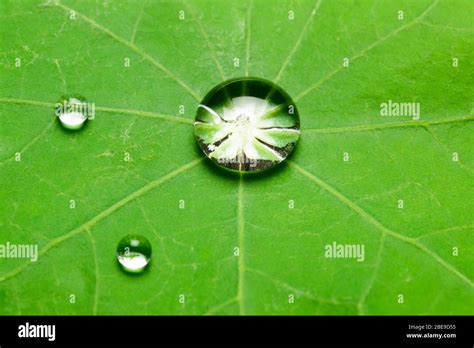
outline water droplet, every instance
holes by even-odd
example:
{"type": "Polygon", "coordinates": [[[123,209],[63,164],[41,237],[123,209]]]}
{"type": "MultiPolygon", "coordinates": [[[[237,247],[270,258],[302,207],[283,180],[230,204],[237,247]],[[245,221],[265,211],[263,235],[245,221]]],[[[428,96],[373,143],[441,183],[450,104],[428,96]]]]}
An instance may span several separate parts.
{"type": "Polygon", "coordinates": [[[300,125],[299,116],[296,106],[287,93],[278,86],[266,80],[254,78],[239,78],[223,82],[212,89],[198,106],[194,126],[197,141],[203,152],[215,163],[225,168],[242,172],[255,172],[264,170],[274,167],[287,158],[294,148],[300,136],[300,125]]]}
{"type": "Polygon", "coordinates": [[[150,260],[152,252],[151,246],[149,242],[145,237],[138,235],[128,235],[123,238],[120,241],[117,248],[117,258],[123,269],[128,272],[135,273],[139,273],[143,271],[148,264],[150,260]]]}
{"type": "Polygon", "coordinates": [[[56,115],[59,119],[63,127],[70,130],[77,130],[82,128],[85,122],[88,118],[88,105],[84,97],[77,96],[63,96],[60,100],[56,105],[55,109],[56,115]]]}

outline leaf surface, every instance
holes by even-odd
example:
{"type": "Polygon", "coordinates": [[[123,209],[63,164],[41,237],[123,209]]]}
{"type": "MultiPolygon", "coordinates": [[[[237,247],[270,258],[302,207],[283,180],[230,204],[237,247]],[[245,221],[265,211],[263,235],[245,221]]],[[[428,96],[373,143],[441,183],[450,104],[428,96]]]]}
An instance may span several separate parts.
{"type": "Polygon", "coordinates": [[[468,0],[378,1],[151,1],[1,1],[0,169],[1,173],[0,244],[39,244],[39,261],[9,258],[0,259],[0,314],[474,314],[473,105],[474,3],[468,0]],[[255,176],[238,178],[218,170],[199,150],[193,134],[194,116],[202,96],[224,79],[251,75],[276,82],[294,99],[301,117],[301,138],[292,157],[276,170],[255,176]],[[150,268],[138,277],[122,273],[115,258],[116,243],[126,234],[144,234],[154,247],[150,268]],[[80,132],[65,132],[54,117],[54,104],[62,94],[78,93],[96,104],[96,117],[80,132]],[[420,119],[380,116],[380,104],[390,101],[420,103],[420,119]],[[333,244],[364,244],[365,260],[325,258],[325,246],[333,244]],[[289,21],[289,10],[296,16],[289,21]]]}

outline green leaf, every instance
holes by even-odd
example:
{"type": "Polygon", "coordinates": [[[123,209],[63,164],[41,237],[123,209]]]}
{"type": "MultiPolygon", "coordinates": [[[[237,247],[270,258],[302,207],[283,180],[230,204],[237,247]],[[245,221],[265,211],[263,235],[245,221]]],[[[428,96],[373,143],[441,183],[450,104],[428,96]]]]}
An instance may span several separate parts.
{"type": "Polygon", "coordinates": [[[38,244],[39,259],[0,258],[0,314],[474,314],[474,277],[473,100],[474,2],[467,0],[371,1],[205,1],[20,1],[1,1],[2,24],[0,105],[1,115],[0,244],[38,244]],[[255,76],[276,82],[293,98],[301,118],[301,137],[294,154],[276,170],[249,177],[226,175],[204,157],[195,141],[193,123],[198,104],[206,93],[223,80],[242,76],[255,76]],[[146,236],[154,249],[149,269],[139,276],[122,273],[115,256],[117,244],[127,233],[146,236]],[[55,102],[65,94],[81,94],[96,105],[96,117],[78,132],[65,132],[54,117],[55,102]],[[420,104],[420,119],[380,115],[380,105],[389,101],[420,104]],[[334,243],[364,245],[364,259],[325,257],[325,249],[334,243]]]}
{"type": "Polygon", "coordinates": [[[236,157],[242,149],[243,145],[242,139],[240,139],[237,134],[232,134],[217,147],[214,151],[210,154],[211,158],[222,159],[232,159],[236,157]]]}
{"type": "Polygon", "coordinates": [[[245,146],[244,151],[247,156],[252,159],[259,159],[275,161],[280,161],[281,157],[278,152],[263,144],[259,141],[253,137],[245,146]]]}
{"type": "Polygon", "coordinates": [[[271,129],[259,129],[255,130],[254,136],[259,139],[271,145],[281,147],[287,146],[286,145],[291,142],[295,142],[298,138],[300,133],[298,130],[292,129],[273,128],[271,129]]]}
{"type": "Polygon", "coordinates": [[[232,125],[224,123],[216,124],[212,124],[199,122],[195,122],[195,134],[201,138],[205,144],[209,144],[218,141],[227,136],[232,129],[232,125]]]}

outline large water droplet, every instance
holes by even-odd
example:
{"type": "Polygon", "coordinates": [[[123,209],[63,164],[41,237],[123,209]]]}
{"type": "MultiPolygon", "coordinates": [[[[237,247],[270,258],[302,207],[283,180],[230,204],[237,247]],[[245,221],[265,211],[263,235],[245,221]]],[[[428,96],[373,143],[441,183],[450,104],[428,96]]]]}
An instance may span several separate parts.
{"type": "Polygon", "coordinates": [[[76,96],[63,96],[60,100],[56,105],[55,109],[56,115],[59,119],[63,127],[70,130],[76,130],[81,129],[88,118],[88,105],[84,97],[76,96]]]}
{"type": "Polygon", "coordinates": [[[220,166],[233,170],[243,172],[254,172],[269,169],[280,163],[287,158],[294,148],[300,136],[300,125],[299,116],[296,106],[287,93],[278,86],[266,80],[254,78],[238,78],[221,83],[211,90],[204,98],[197,110],[194,127],[196,137],[199,145],[208,158],[220,166]]]}
{"type": "Polygon", "coordinates": [[[137,273],[142,272],[148,264],[150,260],[152,252],[151,246],[149,242],[145,237],[138,235],[128,235],[123,238],[120,241],[117,248],[117,258],[123,269],[128,272],[137,273]]]}

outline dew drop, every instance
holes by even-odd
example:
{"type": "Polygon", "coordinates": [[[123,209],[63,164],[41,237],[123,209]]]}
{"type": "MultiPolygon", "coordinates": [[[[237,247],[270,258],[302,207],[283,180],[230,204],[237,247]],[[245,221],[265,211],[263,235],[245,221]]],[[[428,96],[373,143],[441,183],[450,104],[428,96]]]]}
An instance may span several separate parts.
{"type": "Polygon", "coordinates": [[[296,106],[289,96],[283,89],[269,81],[256,78],[238,78],[223,82],[212,89],[204,98],[198,107],[194,125],[195,136],[200,147],[207,157],[220,166],[234,171],[245,172],[257,172],[269,169],[277,165],[286,159],[293,150],[300,136],[300,123],[299,116],[296,106]]]}
{"type": "Polygon", "coordinates": [[[139,273],[143,271],[148,264],[151,258],[152,250],[151,246],[149,242],[145,237],[138,235],[127,235],[121,239],[117,247],[117,259],[122,267],[126,272],[135,273],[139,273]]]}
{"type": "Polygon", "coordinates": [[[81,129],[88,118],[87,109],[88,111],[87,103],[84,97],[77,96],[63,96],[60,100],[56,105],[55,109],[56,115],[64,128],[71,130],[77,130],[81,129]]]}

